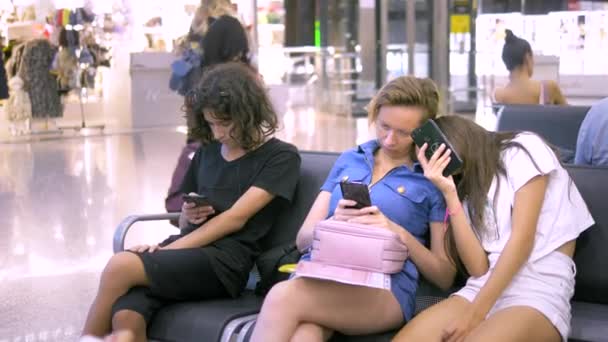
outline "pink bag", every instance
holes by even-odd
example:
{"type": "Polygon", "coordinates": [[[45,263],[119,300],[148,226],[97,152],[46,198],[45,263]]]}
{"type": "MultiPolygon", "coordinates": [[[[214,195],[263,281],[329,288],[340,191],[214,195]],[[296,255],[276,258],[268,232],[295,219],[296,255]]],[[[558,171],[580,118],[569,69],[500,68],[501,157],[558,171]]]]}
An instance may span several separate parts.
{"type": "Polygon", "coordinates": [[[408,257],[408,250],[406,245],[402,243],[398,235],[386,229],[371,226],[340,221],[330,219],[319,222],[315,227],[313,235],[313,246],[311,256],[311,262],[357,270],[376,272],[387,274],[397,273],[402,270],[405,261],[408,257]]]}

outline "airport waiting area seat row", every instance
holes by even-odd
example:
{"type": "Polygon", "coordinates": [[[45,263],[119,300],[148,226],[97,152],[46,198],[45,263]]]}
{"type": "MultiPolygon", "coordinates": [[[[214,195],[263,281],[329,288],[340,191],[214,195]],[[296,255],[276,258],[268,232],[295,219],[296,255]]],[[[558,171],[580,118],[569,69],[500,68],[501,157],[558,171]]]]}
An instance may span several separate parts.
{"type": "Polygon", "coordinates": [[[506,105],[496,104],[493,109],[497,116],[497,120],[496,131],[529,131],[537,133],[544,137],[547,141],[563,150],[571,151],[575,151],[579,129],[590,107],[586,106],[567,106],[545,105],[506,105]]]}
{"type": "MultiPolygon", "coordinates": [[[[572,301],[572,327],[570,335],[571,341],[604,341],[608,335],[608,260],[608,203],[603,199],[608,190],[608,168],[566,165],[567,169],[585,200],[596,222],[595,226],[584,232],[579,239],[574,259],[577,267],[575,296],[572,301]]],[[[253,292],[256,278],[252,277],[247,289],[239,298],[198,302],[184,302],[165,307],[155,316],[148,329],[149,338],[153,341],[247,341],[255,323],[255,318],[264,299],[253,292]]],[[[269,251],[295,240],[296,234],[321,186],[338,155],[334,153],[312,152],[302,152],[301,175],[292,207],[281,214],[271,231],[262,243],[263,249],[269,251]]],[[[565,149],[574,149],[578,130],[586,112],[585,107],[572,107],[574,114],[568,114],[560,108],[554,118],[547,109],[504,106],[498,109],[498,130],[525,130],[534,131],[542,135],[551,143],[565,149]]],[[[125,237],[130,227],[138,221],[155,220],[166,220],[174,218],[179,214],[129,216],[117,227],[114,238],[114,252],[123,251],[125,237]]],[[[416,299],[417,313],[448,296],[450,292],[443,292],[422,279],[416,299]]],[[[331,341],[356,341],[360,342],[389,341],[397,331],[391,331],[386,333],[363,336],[345,336],[337,333],[331,341]]]]}
{"type": "MultiPolygon", "coordinates": [[[[255,281],[250,281],[248,287],[240,297],[236,299],[178,303],[164,308],[155,316],[148,330],[149,338],[156,341],[218,341],[227,342],[240,335],[243,340],[261,306],[263,299],[254,293],[255,281]]],[[[262,243],[263,249],[267,251],[284,246],[293,241],[321,186],[339,154],[320,152],[301,152],[302,162],[299,181],[292,206],[278,217],[271,231],[262,243]]],[[[128,216],[117,228],[114,237],[114,252],[123,251],[125,237],[130,227],[137,222],[142,221],[176,218],[178,214],[161,214],[155,215],[128,216]]],[[[442,291],[423,280],[417,294],[417,312],[445,298],[450,293],[442,291]]],[[[337,335],[331,341],[388,341],[396,332],[388,332],[380,335],[352,337],[337,335]]],[[[259,269],[267,268],[258,264],[259,269]]],[[[263,259],[263,254],[258,260],[263,259]]]]}
{"type": "MultiPolygon", "coordinates": [[[[578,243],[575,259],[578,268],[576,290],[573,302],[572,339],[584,341],[598,341],[608,336],[608,255],[608,205],[603,196],[608,192],[608,169],[604,168],[566,166],[588,205],[596,222],[596,226],[585,232],[578,243]]],[[[255,295],[252,290],[247,290],[238,299],[179,303],[162,309],[156,316],[149,327],[149,338],[158,341],[229,341],[236,336],[246,337],[252,326],[254,316],[259,310],[263,299],[255,295]]],[[[308,208],[337,155],[309,152],[303,152],[302,175],[294,208],[284,213],[266,243],[270,246],[278,246],[294,238],[308,208]]],[[[442,292],[423,281],[417,295],[417,312],[446,297],[448,293],[442,292]]],[[[358,337],[336,335],[332,341],[389,341],[394,332],[358,337]]],[[[122,225],[116,233],[121,237],[127,225],[122,225]]],[[[137,218],[133,217],[128,221],[133,222],[137,218]]]]}

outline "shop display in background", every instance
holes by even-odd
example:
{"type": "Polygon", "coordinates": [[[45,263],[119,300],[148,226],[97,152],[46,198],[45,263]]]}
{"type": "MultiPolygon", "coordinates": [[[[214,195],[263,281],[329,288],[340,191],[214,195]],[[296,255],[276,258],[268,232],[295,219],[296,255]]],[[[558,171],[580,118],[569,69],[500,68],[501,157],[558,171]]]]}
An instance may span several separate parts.
{"type": "Polygon", "coordinates": [[[68,30],[63,26],[59,31],[59,50],[57,53],[53,62],[52,69],[56,72],[59,91],[61,95],[66,95],[73,89],[78,88],[78,73],[79,69],[78,60],[76,53],[79,48],[80,42],[79,32],[74,30],[68,30]]]}
{"type": "Polygon", "coordinates": [[[285,11],[283,1],[265,0],[259,0],[257,10],[258,28],[258,41],[259,47],[283,46],[285,38],[285,11]]]}
{"type": "Polygon", "coordinates": [[[58,75],[58,82],[62,93],[67,94],[74,89],[90,89],[95,91],[97,96],[101,97],[102,87],[96,82],[97,68],[102,67],[110,67],[111,58],[109,44],[111,35],[106,34],[108,30],[113,30],[116,26],[108,25],[107,15],[97,17],[92,13],[84,8],[78,8],[74,10],[66,9],[60,9],[56,11],[53,21],[57,26],[59,51],[55,60],[54,67],[58,75]]]}
{"type": "Polygon", "coordinates": [[[20,104],[23,98],[21,91],[23,88],[28,93],[31,110],[31,117],[34,119],[44,119],[47,128],[50,119],[55,119],[63,116],[63,108],[60,99],[55,77],[49,72],[54,56],[56,52],[56,48],[46,39],[33,39],[16,47],[9,62],[7,71],[11,88],[11,97],[18,96],[19,100],[9,98],[9,103],[13,100],[20,103],[14,107],[20,110],[15,115],[9,114],[9,118],[19,122],[28,119],[29,114],[25,115],[21,110],[28,106],[20,104]]]}
{"type": "Polygon", "coordinates": [[[284,8],[283,1],[259,1],[258,4],[262,4],[262,6],[258,6],[258,16],[260,23],[273,24],[284,24],[284,20],[285,12],[284,8]]]}
{"type": "Polygon", "coordinates": [[[133,16],[132,24],[133,44],[132,52],[150,51],[151,52],[169,52],[174,50],[173,42],[183,35],[188,29],[188,25],[191,21],[193,16],[193,9],[201,0],[171,0],[173,1],[159,0],[135,1],[131,0],[130,3],[133,16]]]}
{"type": "Polygon", "coordinates": [[[286,16],[284,1],[264,0],[257,0],[257,7],[255,12],[257,16],[257,63],[259,72],[264,76],[265,81],[269,84],[274,85],[283,84],[286,70],[290,62],[286,57],[283,49],[285,46],[285,32],[286,28],[285,24],[286,16]]]}
{"type": "Polygon", "coordinates": [[[34,4],[32,4],[21,6],[15,4],[15,21],[18,22],[31,22],[36,21],[36,8],[34,4]]]}
{"type": "Polygon", "coordinates": [[[536,55],[559,56],[560,60],[560,74],[597,75],[604,75],[608,73],[608,65],[598,58],[608,53],[608,11],[570,11],[566,12],[553,12],[546,15],[523,15],[519,13],[493,14],[482,14],[477,19],[477,52],[482,62],[480,66],[484,72],[498,70],[499,74],[507,74],[506,69],[500,67],[500,52],[504,43],[504,29],[509,28],[516,34],[529,41],[536,55]]]}
{"type": "MultiPolygon", "coordinates": [[[[59,133],[55,128],[85,127],[85,112],[99,118],[104,112],[103,90],[109,87],[103,84],[103,76],[110,73],[100,71],[101,67],[110,67],[112,58],[112,43],[119,33],[124,40],[130,17],[130,9],[127,0],[41,0],[29,1],[15,1],[8,6],[0,5],[0,20],[8,25],[2,25],[3,46],[4,57],[10,57],[18,47],[26,45],[43,37],[54,49],[42,81],[52,80],[52,84],[45,85],[45,90],[55,93],[55,97],[60,99],[57,106],[46,95],[38,96],[32,92],[43,91],[36,86],[36,91],[31,90],[32,81],[22,77],[23,89],[27,89],[31,104],[31,116],[35,119],[45,117],[46,121],[42,126],[33,121],[29,128],[18,133],[59,133]],[[44,106],[47,114],[41,114],[39,100],[49,102],[44,106]],[[76,125],[71,125],[77,114],[81,119],[76,125]],[[33,20],[23,22],[24,18],[33,20]],[[55,121],[56,117],[62,120],[55,121]]],[[[25,59],[20,57],[11,60],[18,65],[25,59]]],[[[25,115],[13,115],[10,117],[21,120],[25,115]]],[[[18,94],[20,82],[13,82],[18,94]]]]}
{"type": "MultiPolygon", "coordinates": [[[[98,68],[111,66],[111,45],[114,33],[123,25],[112,20],[112,13],[107,13],[100,15],[95,15],[90,8],[79,8],[71,9],[65,8],[56,10],[53,21],[56,25],[60,49],[55,59],[53,69],[57,75],[57,81],[68,112],[73,111],[75,105],[80,115],[80,122],[70,124],[62,123],[61,128],[73,128],[77,129],[91,127],[86,118],[90,114],[98,114],[97,111],[102,111],[103,85],[103,74],[98,68]]],[[[97,124],[96,128],[103,128],[106,124],[97,124]]]]}
{"type": "Polygon", "coordinates": [[[4,111],[10,124],[9,130],[12,135],[28,134],[30,129],[29,120],[32,118],[31,103],[29,95],[25,90],[23,80],[17,76],[12,77],[8,83],[9,93],[9,98],[5,105],[4,111]]]}

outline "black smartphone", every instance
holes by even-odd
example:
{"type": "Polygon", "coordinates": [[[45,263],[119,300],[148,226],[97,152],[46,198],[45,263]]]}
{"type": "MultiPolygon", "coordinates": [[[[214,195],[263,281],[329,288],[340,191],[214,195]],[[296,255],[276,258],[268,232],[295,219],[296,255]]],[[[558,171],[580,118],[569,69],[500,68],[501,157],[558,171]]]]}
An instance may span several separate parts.
{"type": "Polygon", "coordinates": [[[183,200],[188,203],[195,203],[196,206],[211,206],[211,205],[207,197],[202,195],[194,194],[183,194],[182,197],[183,200]]]}
{"type": "Polygon", "coordinates": [[[450,153],[451,160],[442,173],[446,177],[455,173],[462,167],[462,161],[451,144],[437,125],[431,118],[426,123],[414,130],[411,134],[415,144],[419,147],[422,147],[427,142],[427,148],[425,152],[426,158],[430,159],[438,148],[443,144],[445,144],[447,148],[451,150],[451,155],[450,153]]]}
{"type": "Polygon", "coordinates": [[[357,202],[357,204],[351,208],[359,209],[371,206],[371,201],[368,188],[366,184],[361,183],[357,182],[349,182],[345,181],[340,183],[341,190],[343,198],[357,202]]]}

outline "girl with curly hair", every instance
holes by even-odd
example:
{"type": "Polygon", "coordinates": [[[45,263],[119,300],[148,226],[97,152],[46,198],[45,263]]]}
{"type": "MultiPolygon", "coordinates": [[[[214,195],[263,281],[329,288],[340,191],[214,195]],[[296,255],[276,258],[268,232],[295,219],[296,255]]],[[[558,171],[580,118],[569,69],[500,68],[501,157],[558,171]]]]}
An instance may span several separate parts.
{"type": "Polygon", "coordinates": [[[133,247],[112,257],[102,273],[98,292],[89,312],[83,334],[102,336],[113,330],[125,330],[133,332],[136,341],[146,340],[146,328],[151,318],[161,308],[177,301],[200,300],[236,297],[244,290],[254,259],[262,252],[258,242],[267,234],[279,212],[291,203],[299,175],[300,159],[297,149],[292,145],[272,137],[277,127],[277,117],[259,77],[248,66],[234,62],[219,65],[206,72],[198,86],[187,98],[186,111],[192,122],[191,135],[202,142],[189,168],[181,188],[181,193],[196,193],[207,198],[209,203],[198,206],[187,202],[183,204],[179,224],[181,232],[154,246],[142,245],[133,247]]]}

